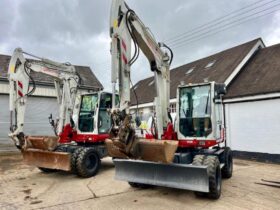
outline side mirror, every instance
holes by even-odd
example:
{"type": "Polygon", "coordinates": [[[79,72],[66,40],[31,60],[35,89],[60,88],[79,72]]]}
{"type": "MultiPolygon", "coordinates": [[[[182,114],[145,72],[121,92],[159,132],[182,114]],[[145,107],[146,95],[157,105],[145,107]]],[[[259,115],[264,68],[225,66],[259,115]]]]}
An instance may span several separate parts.
{"type": "Polygon", "coordinates": [[[218,99],[221,95],[225,95],[226,93],[226,88],[225,84],[221,83],[216,83],[215,86],[215,94],[218,99]]]}

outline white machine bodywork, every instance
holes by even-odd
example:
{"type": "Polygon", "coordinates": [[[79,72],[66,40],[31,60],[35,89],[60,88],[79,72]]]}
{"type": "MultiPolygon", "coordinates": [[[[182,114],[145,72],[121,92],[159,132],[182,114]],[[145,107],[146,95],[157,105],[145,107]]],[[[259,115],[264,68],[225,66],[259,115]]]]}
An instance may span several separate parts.
{"type": "Polygon", "coordinates": [[[16,48],[10,60],[8,73],[9,77],[10,89],[9,108],[11,117],[10,128],[11,132],[9,135],[18,147],[19,143],[18,134],[23,133],[24,123],[24,118],[27,98],[34,90],[30,92],[29,87],[30,79],[33,80],[30,76],[31,71],[42,73],[53,77],[59,106],[59,118],[56,132],[60,133],[66,123],[70,123],[70,119],[73,113],[78,84],[79,84],[79,78],[74,67],[70,64],[66,63],[60,63],[28,54],[20,48],[16,48]],[[37,58],[39,60],[27,60],[24,56],[24,54],[37,58]],[[12,121],[14,117],[15,122],[12,121]]]}

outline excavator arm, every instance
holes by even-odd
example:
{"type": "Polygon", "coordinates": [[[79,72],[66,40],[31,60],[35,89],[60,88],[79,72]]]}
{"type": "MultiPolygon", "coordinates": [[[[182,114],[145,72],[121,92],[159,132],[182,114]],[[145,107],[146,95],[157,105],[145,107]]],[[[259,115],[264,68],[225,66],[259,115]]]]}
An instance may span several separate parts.
{"type": "Polygon", "coordinates": [[[9,73],[10,96],[9,100],[10,118],[10,129],[11,133],[9,135],[12,139],[17,147],[20,149],[24,146],[25,142],[24,135],[24,121],[26,105],[28,97],[35,91],[36,85],[31,72],[37,72],[51,76],[54,80],[55,87],[59,108],[59,115],[58,124],[56,127],[56,133],[62,132],[63,126],[68,123],[71,123],[71,118],[73,111],[77,90],[79,83],[79,78],[73,65],[66,63],[60,63],[43,58],[41,58],[25,52],[21,48],[16,48],[10,60],[8,75],[9,73]],[[28,55],[36,58],[36,60],[26,59],[23,55],[28,55]],[[30,82],[32,86],[30,89],[30,82]]]}
{"type": "Polygon", "coordinates": [[[149,30],[140,19],[133,10],[131,10],[123,0],[112,0],[110,23],[110,35],[112,40],[111,44],[112,64],[112,78],[113,94],[116,94],[117,83],[120,97],[120,108],[112,111],[113,126],[111,130],[111,138],[106,141],[109,154],[114,157],[139,159],[166,162],[171,162],[177,147],[177,141],[171,141],[168,142],[163,140],[168,126],[171,124],[171,118],[169,114],[170,76],[169,68],[172,61],[173,55],[172,51],[169,47],[162,43],[157,42],[149,30]],[[141,50],[148,60],[150,64],[150,68],[154,75],[154,80],[156,91],[156,96],[154,100],[155,112],[155,122],[156,131],[152,137],[158,140],[151,140],[141,139],[136,136],[135,131],[129,109],[131,100],[130,95],[131,73],[131,67],[138,57],[141,50]],[[131,53],[131,43],[134,45],[134,54],[131,53]],[[170,52],[170,57],[166,51],[162,48],[167,48],[170,52]]]}
{"type": "Polygon", "coordinates": [[[139,54],[139,49],[143,52],[150,64],[150,69],[154,72],[154,76],[156,91],[155,104],[157,128],[157,138],[161,140],[163,133],[163,129],[166,128],[169,121],[168,113],[170,89],[170,79],[169,70],[173,55],[171,50],[163,43],[157,43],[157,42],[149,30],[140,19],[133,10],[131,10],[123,0],[115,0],[112,2],[110,22],[110,34],[112,41],[112,73],[113,93],[116,93],[116,84],[119,83],[120,103],[120,109],[121,111],[125,110],[127,114],[129,113],[130,97],[130,85],[131,81],[130,74],[132,65],[136,60],[139,54]],[[171,51],[171,59],[167,53],[163,51],[163,46],[171,51]],[[131,57],[131,43],[134,43],[134,55],[131,57]]]}

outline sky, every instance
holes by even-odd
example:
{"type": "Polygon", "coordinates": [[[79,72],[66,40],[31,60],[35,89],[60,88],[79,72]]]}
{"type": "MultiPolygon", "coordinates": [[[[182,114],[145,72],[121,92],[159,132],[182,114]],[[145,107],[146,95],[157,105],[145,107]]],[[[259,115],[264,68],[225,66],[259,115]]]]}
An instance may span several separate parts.
{"type": "MultiPolygon", "coordinates": [[[[111,89],[111,75],[110,68],[111,64],[109,26],[109,16],[111,0],[47,0],[0,0],[0,54],[11,54],[16,47],[21,47],[27,52],[61,62],[69,62],[76,65],[90,66],[107,91],[111,89]]],[[[174,53],[174,60],[171,68],[179,66],[260,37],[262,38],[266,46],[280,43],[280,0],[194,0],[127,0],[127,4],[132,8],[145,24],[151,30],[157,41],[165,41],[172,49],[174,53]],[[245,12],[231,15],[224,19],[222,17],[234,11],[245,12]],[[249,12],[243,7],[251,6],[253,10],[249,12]],[[250,19],[250,14],[253,19],[239,24],[243,20],[250,19]],[[205,26],[194,31],[198,26],[205,26]],[[263,15],[262,17],[254,18],[263,15]]],[[[147,61],[142,54],[132,68],[132,79],[133,83],[152,75],[147,61]]]]}

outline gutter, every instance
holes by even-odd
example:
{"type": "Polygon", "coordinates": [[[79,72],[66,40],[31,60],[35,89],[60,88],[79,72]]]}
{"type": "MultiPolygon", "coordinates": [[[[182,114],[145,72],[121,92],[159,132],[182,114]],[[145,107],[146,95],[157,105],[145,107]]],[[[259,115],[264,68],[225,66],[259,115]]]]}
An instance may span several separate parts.
{"type": "Polygon", "coordinates": [[[274,93],[258,95],[250,96],[240,97],[224,99],[223,102],[226,104],[234,103],[249,102],[259,101],[266,100],[279,99],[280,97],[280,93],[278,92],[279,93],[274,93]]]}

